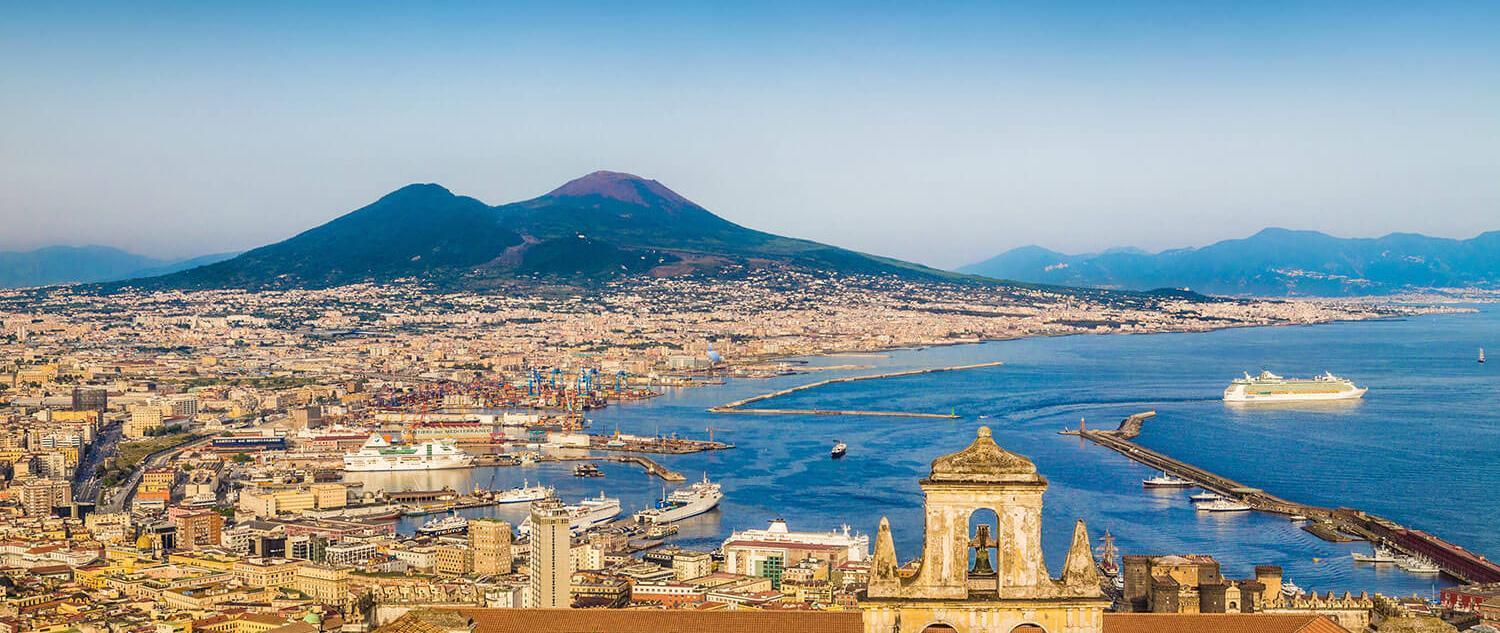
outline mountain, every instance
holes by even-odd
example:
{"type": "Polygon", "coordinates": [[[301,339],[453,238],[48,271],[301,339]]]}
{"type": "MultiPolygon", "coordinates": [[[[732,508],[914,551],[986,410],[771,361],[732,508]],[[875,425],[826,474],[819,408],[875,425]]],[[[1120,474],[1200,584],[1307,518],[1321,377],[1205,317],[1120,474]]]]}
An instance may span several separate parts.
{"type": "Polygon", "coordinates": [[[1339,238],[1318,232],[1268,228],[1247,238],[1222,241],[1200,248],[1178,249],[1152,254],[1136,250],[1113,250],[1098,254],[1066,255],[1035,246],[1020,247],[958,270],[966,273],[1027,282],[1139,290],[1166,287],[1187,288],[1211,294],[1274,296],[1341,296],[1391,293],[1418,288],[1481,286],[1500,284],[1500,230],[1465,240],[1432,237],[1401,232],[1378,238],[1339,238]]]}
{"type": "Polygon", "coordinates": [[[185,260],[160,260],[105,246],[51,246],[25,252],[0,252],[0,288],[27,287],[62,284],[99,282],[170,273],[232,257],[230,253],[204,256],[185,260]]]}
{"type": "Polygon", "coordinates": [[[475,287],[521,278],[589,282],[629,275],[736,274],[753,267],[781,266],[846,273],[894,274],[937,279],[959,279],[954,273],[750,229],[727,221],[657,182],[624,173],[599,171],[571,181],[538,198],[493,207],[433,184],[411,184],[359,209],[286,240],[255,249],[228,260],[166,276],[130,281],[129,286],[148,288],[280,288],[329,287],[359,282],[414,278],[449,287],[475,287]]]}

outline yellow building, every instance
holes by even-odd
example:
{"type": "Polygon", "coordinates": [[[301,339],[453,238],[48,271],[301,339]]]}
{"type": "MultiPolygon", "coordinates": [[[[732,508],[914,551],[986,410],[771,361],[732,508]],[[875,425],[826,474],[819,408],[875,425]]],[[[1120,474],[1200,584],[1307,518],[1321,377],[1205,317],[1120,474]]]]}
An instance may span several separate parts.
{"type": "Polygon", "coordinates": [[[491,519],[476,519],[469,522],[468,538],[473,560],[472,571],[480,575],[503,575],[512,573],[512,538],[511,527],[508,522],[491,519]]]}
{"type": "Polygon", "coordinates": [[[435,552],[435,558],[434,571],[440,575],[460,576],[473,570],[473,558],[471,550],[467,547],[456,545],[439,545],[434,548],[435,552]]]}
{"type": "Polygon", "coordinates": [[[309,564],[299,568],[296,573],[295,588],[299,592],[320,603],[333,606],[340,607],[347,603],[350,598],[348,570],[341,568],[337,568],[324,565],[309,564]]]}
{"type": "Polygon", "coordinates": [[[1061,578],[1051,578],[1043,557],[1041,535],[1042,496],[1048,485],[1030,460],[997,446],[988,427],[981,427],[974,442],[962,451],[933,460],[930,475],[919,483],[925,496],[925,536],[923,553],[914,566],[900,566],[887,519],[880,520],[866,599],[860,603],[866,633],[936,630],[960,633],[1035,631],[1054,633],[1102,633],[1104,609],[1111,601],[1103,596],[1084,524],[1078,521],[1061,578]],[[981,520],[971,536],[970,524],[981,520]]]}
{"type": "Polygon", "coordinates": [[[344,508],[347,503],[347,489],[344,483],[318,483],[310,486],[310,491],[313,495],[315,506],[319,509],[331,509],[344,508]]]}
{"type": "Polygon", "coordinates": [[[251,558],[237,561],[233,564],[232,572],[242,583],[251,588],[283,587],[293,585],[297,579],[297,570],[308,562],[299,560],[251,558]]]}

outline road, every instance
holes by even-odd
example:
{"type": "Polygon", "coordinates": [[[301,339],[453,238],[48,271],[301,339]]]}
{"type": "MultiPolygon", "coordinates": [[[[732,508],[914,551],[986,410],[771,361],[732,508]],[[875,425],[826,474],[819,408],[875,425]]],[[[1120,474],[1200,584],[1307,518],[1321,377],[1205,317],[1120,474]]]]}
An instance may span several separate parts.
{"type": "Polygon", "coordinates": [[[95,501],[100,491],[100,479],[97,474],[98,468],[107,457],[115,453],[122,435],[123,422],[111,422],[101,429],[93,444],[75,469],[73,498],[81,502],[95,501]]]}

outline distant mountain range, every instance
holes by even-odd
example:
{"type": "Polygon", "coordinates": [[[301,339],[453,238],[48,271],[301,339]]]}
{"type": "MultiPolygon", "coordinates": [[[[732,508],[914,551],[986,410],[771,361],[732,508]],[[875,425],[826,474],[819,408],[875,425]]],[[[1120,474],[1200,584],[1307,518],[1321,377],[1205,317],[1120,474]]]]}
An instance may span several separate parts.
{"type": "Polygon", "coordinates": [[[623,173],[600,171],[575,179],[538,198],[493,207],[433,184],[414,184],[398,189],[373,203],[283,241],[254,249],[228,260],[167,275],[117,284],[145,288],[321,288],[360,282],[415,278],[443,286],[472,288],[519,279],[546,279],[589,282],[632,275],[736,274],[752,268],[778,266],[843,273],[893,274],[917,278],[956,279],[955,273],[746,228],[719,217],[655,181],[623,173]]]}
{"type": "Polygon", "coordinates": [[[1247,238],[1222,241],[1200,248],[1170,250],[1153,254],[1135,249],[1117,249],[1095,254],[1069,255],[1034,246],[1017,248],[990,259],[960,268],[959,272],[1034,283],[1140,290],[1159,288],[1187,288],[1207,294],[1273,296],[1339,296],[1385,294],[1419,288],[1489,286],[1500,284],[1500,231],[1488,232],[1464,241],[1399,232],[1378,238],[1339,238],[1318,232],[1268,228],[1247,238]]]}
{"type": "Polygon", "coordinates": [[[24,252],[0,251],[0,288],[9,288],[112,281],[137,277],[161,275],[220,261],[233,257],[235,253],[224,253],[177,260],[156,259],[105,246],[52,246],[24,252]]]}

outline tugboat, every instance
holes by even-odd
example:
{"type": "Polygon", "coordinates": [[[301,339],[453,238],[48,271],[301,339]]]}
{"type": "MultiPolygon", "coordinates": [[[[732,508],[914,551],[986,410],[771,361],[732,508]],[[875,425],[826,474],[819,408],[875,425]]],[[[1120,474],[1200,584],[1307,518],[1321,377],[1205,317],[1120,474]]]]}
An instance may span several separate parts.
{"type": "Polygon", "coordinates": [[[844,457],[847,451],[847,445],[842,442],[836,442],[831,451],[831,458],[836,459],[844,457]]]}
{"type": "Polygon", "coordinates": [[[573,476],[578,477],[598,478],[604,476],[604,473],[595,465],[591,463],[583,463],[575,466],[573,470],[573,476]]]}

